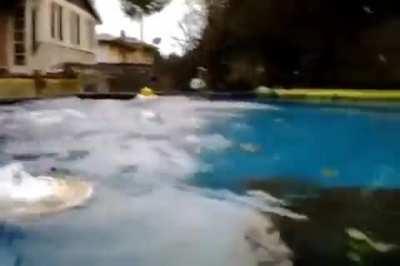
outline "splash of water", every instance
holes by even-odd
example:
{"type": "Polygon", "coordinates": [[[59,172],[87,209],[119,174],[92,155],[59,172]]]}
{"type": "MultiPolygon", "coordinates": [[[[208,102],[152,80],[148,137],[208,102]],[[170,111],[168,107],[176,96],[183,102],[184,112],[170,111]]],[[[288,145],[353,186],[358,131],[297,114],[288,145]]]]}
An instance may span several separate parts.
{"type": "MultiPolygon", "coordinates": [[[[84,101],[69,99],[38,102],[18,108],[7,114],[7,127],[0,128],[0,135],[14,136],[6,141],[4,148],[6,157],[29,155],[35,160],[23,162],[28,171],[47,172],[50,168],[66,169],[81,176],[87,176],[90,181],[96,183],[96,199],[85,209],[66,219],[62,216],[32,224],[24,225],[41,235],[41,239],[26,239],[22,248],[34,265],[43,264],[43,259],[49,265],[113,265],[122,258],[138,262],[139,266],[156,265],[176,266],[191,265],[223,265],[246,266],[268,263],[272,265],[291,265],[291,252],[281,238],[278,230],[268,217],[270,213],[301,220],[306,218],[287,209],[284,202],[260,191],[251,191],[246,195],[238,195],[228,191],[219,191],[190,187],[185,181],[202,171],[213,171],[201,159],[199,154],[205,151],[217,153],[236,146],[233,142],[217,132],[208,132],[211,126],[241,117],[245,112],[254,110],[277,111],[277,107],[253,103],[211,102],[177,97],[148,101],[119,102],[115,101],[84,101]],[[50,121],[45,114],[37,119],[29,119],[44,110],[50,115],[50,121]],[[47,243],[58,243],[64,247],[56,250],[47,243]],[[71,239],[69,235],[79,235],[79,241],[71,239]],[[45,154],[52,154],[55,156],[40,156],[45,154]]],[[[30,194],[33,200],[52,193],[46,178],[34,178],[24,172],[23,182],[33,181],[31,185],[18,195],[30,194]]],[[[12,174],[8,174],[7,183],[13,184],[12,174]]]]}
{"type": "Polygon", "coordinates": [[[6,220],[30,216],[40,215],[57,212],[70,208],[78,206],[82,204],[91,197],[93,190],[90,185],[82,182],[61,180],[46,176],[41,176],[35,177],[24,171],[22,164],[15,163],[6,166],[0,169],[0,220],[6,220]]]}

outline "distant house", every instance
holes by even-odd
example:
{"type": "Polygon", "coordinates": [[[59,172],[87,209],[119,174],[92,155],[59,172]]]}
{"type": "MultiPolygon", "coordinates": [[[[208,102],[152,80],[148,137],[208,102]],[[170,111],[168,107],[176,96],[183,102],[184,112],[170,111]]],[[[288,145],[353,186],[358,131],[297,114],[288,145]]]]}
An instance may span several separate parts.
{"type": "Polygon", "coordinates": [[[134,38],[125,37],[123,33],[120,37],[114,37],[110,35],[104,34],[98,36],[98,45],[96,50],[97,60],[97,64],[93,66],[81,65],[75,65],[72,70],[82,73],[92,73],[92,78],[88,78],[83,85],[85,92],[124,92],[133,93],[138,91],[145,86],[151,86],[155,83],[157,79],[154,74],[154,67],[155,59],[158,54],[158,49],[151,45],[141,42],[134,38]]]}
{"type": "Polygon", "coordinates": [[[93,6],[91,0],[1,0],[0,7],[0,68],[11,73],[25,73],[29,74],[36,70],[43,72],[49,71],[52,67],[66,63],[96,64],[96,56],[95,51],[97,44],[95,29],[96,24],[100,23],[100,18],[93,6]]]}
{"type": "Polygon", "coordinates": [[[115,64],[133,64],[152,65],[154,64],[155,56],[157,52],[157,48],[151,45],[141,42],[136,39],[126,37],[122,32],[121,37],[114,37],[107,35],[102,35],[98,36],[98,45],[96,53],[98,63],[115,64]]]}

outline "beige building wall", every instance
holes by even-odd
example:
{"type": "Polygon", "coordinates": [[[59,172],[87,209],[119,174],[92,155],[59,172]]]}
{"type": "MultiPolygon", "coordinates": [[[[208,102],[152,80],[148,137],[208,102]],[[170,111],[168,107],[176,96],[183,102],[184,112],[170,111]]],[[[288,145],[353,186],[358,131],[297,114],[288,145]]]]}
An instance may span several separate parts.
{"type": "Polygon", "coordinates": [[[96,52],[97,56],[97,60],[99,63],[122,64],[122,63],[129,64],[143,64],[152,65],[154,62],[154,56],[153,52],[140,48],[133,50],[129,50],[125,48],[122,48],[118,46],[110,44],[109,43],[105,44],[100,43],[97,48],[96,52]]]}
{"type": "MultiPolygon", "coordinates": [[[[27,61],[25,66],[15,66],[14,57],[10,55],[11,61],[9,65],[10,72],[25,73],[31,73],[36,70],[47,72],[55,66],[65,63],[75,63],[92,64],[96,63],[95,49],[97,44],[96,40],[94,26],[98,23],[91,14],[77,6],[72,4],[65,0],[27,0],[25,18],[26,16],[26,55],[27,61]],[[63,7],[63,41],[52,38],[51,33],[51,6],[53,2],[63,7]],[[80,45],[73,44],[71,36],[71,18],[72,14],[78,14],[80,17],[80,45]],[[32,37],[33,30],[32,25],[32,11],[35,7],[37,11],[36,26],[37,38],[37,49],[33,52],[32,37]]],[[[14,54],[13,45],[9,45],[11,46],[9,53],[12,55],[14,54]]],[[[13,37],[13,27],[10,27],[10,37],[13,37]]],[[[11,18],[11,26],[14,22],[14,18],[11,18]]]]}
{"type": "Polygon", "coordinates": [[[53,68],[63,63],[71,63],[94,64],[96,62],[94,53],[80,49],[77,49],[54,44],[52,43],[42,43],[38,49],[36,55],[32,58],[31,65],[32,70],[39,69],[37,70],[48,71],[53,67],[53,68]]]}
{"type": "Polygon", "coordinates": [[[103,44],[99,44],[96,52],[97,56],[97,61],[100,63],[107,63],[114,64],[123,63],[123,59],[121,55],[120,51],[118,47],[114,47],[107,44],[108,45],[103,44]]]}
{"type": "Polygon", "coordinates": [[[134,52],[128,54],[128,61],[131,62],[138,62],[141,64],[147,64],[152,65],[154,62],[154,58],[153,53],[145,50],[138,50],[134,52]]]}

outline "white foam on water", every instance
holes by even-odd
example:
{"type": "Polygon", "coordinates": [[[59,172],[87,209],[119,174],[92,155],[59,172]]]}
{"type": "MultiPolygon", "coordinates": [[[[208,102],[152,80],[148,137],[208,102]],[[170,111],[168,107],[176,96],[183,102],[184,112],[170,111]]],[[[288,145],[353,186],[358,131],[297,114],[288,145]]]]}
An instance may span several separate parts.
{"type": "Polygon", "coordinates": [[[29,173],[25,172],[21,164],[10,164],[0,169],[0,200],[4,201],[27,202],[33,202],[41,200],[45,198],[48,198],[55,194],[54,187],[55,180],[50,177],[46,177],[42,176],[36,177],[31,176],[29,173]]]}
{"type": "Polygon", "coordinates": [[[92,186],[86,182],[58,179],[47,176],[33,176],[26,172],[21,164],[14,163],[0,168],[0,222],[8,221],[9,222],[21,219],[32,218],[47,214],[56,213],[75,207],[83,205],[92,196],[93,190],[92,186]]]}
{"type": "Polygon", "coordinates": [[[238,195],[230,191],[226,190],[221,190],[217,191],[211,190],[204,191],[202,192],[211,197],[214,197],[218,199],[226,200],[233,203],[249,207],[255,210],[257,210],[263,213],[274,214],[284,217],[286,217],[297,220],[303,221],[308,219],[307,215],[300,214],[293,212],[286,208],[285,209],[286,204],[285,202],[270,195],[264,192],[260,191],[248,191],[246,195],[238,195]]]}
{"type": "MultiPolygon", "coordinates": [[[[234,145],[233,141],[216,132],[208,132],[209,126],[230,121],[251,110],[278,111],[276,107],[262,104],[234,102],[212,102],[188,99],[184,97],[163,97],[150,101],[85,101],[69,99],[35,102],[14,111],[7,127],[0,127],[0,135],[14,136],[5,145],[4,150],[8,156],[35,155],[33,160],[24,162],[28,172],[47,172],[50,168],[65,169],[86,177],[96,184],[96,197],[86,208],[79,211],[49,218],[36,223],[25,223],[20,225],[39,236],[19,242],[18,247],[33,265],[78,265],[119,266],[118,261],[128,261],[137,266],[163,265],[168,266],[193,266],[216,265],[250,266],[265,262],[272,266],[291,265],[291,253],[268,217],[271,213],[295,219],[306,219],[302,215],[294,213],[286,208],[284,202],[258,191],[251,191],[246,195],[238,195],[229,191],[217,191],[187,187],[185,181],[197,173],[213,171],[212,167],[202,162],[199,153],[206,151],[217,153],[225,151],[234,145]],[[31,119],[31,115],[44,110],[50,115],[39,115],[39,119],[31,119]],[[76,151],[83,155],[75,158],[76,151]],[[53,153],[55,156],[40,156],[53,153]]],[[[46,183],[24,172],[23,177],[33,182],[27,192],[33,200],[47,193],[46,183]]],[[[5,178],[12,189],[12,174],[8,173],[5,178]]]]}
{"type": "Polygon", "coordinates": [[[77,215],[64,217],[55,217],[51,220],[45,220],[28,227],[39,236],[22,242],[22,248],[34,266],[38,264],[45,258],[49,265],[83,265],[82,260],[89,265],[119,265],[118,261],[130,261],[136,265],[146,265],[184,266],[189,265],[202,266],[206,265],[213,266],[227,265],[238,266],[253,266],[266,261],[273,265],[291,265],[292,254],[280,237],[279,232],[269,218],[247,206],[226,200],[209,197],[194,191],[165,186],[145,193],[141,193],[130,196],[114,190],[103,191],[102,198],[77,215]],[[56,248],[52,243],[57,243],[56,248]]]}
{"type": "Polygon", "coordinates": [[[219,134],[212,134],[210,135],[188,135],[185,139],[188,144],[192,145],[192,146],[196,151],[201,152],[202,150],[215,151],[220,151],[225,150],[232,147],[233,146],[232,142],[221,135],[219,134]]]}
{"type": "Polygon", "coordinates": [[[240,149],[245,152],[250,153],[256,153],[260,152],[261,149],[260,146],[257,145],[252,143],[241,143],[239,146],[240,149]]]}
{"type": "Polygon", "coordinates": [[[186,178],[200,169],[197,156],[199,152],[206,150],[219,152],[233,146],[232,142],[220,134],[203,132],[209,125],[231,119],[232,114],[241,114],[245,111],[257,109],[276,110],[273,106],[249,103],[221,102],[210,102],[198,100],[192,100],[182,97],[172,97],[147,102],[133,101],[128,102],[110,101],[82,101],[74,99],[68,99],[34,103],[30,106],[15,112],[12,121],[8,122],[9,127],[0,129],[0,134],[14,136],[14,140],[7,143],[4,150],[8,155],[41,154],[59,154],[53,158],[40,158],[41,166],[51,164],[85,173],[90,176],[95,175],[101,175],[105,176],[118,175],[122,166],[135,166],[138,170],[138,177],[142,176],[148,179],[172,176],[178,179],[186,178]],[[65,158],[70,151],[88,151],[88,155],[78,161],[63,161],[59,158],[65,158]],[[30,119],[35,117],[39,114],[39,119],[30,119]]]}
{"type": "Polygon", "coordinates": [[[247,195],[251,197],[258,198],[266,202],[270,202],[275,204],[284,205],[286,204],[285,201],[279,199],[274,197],[269,194],[268,194],[263,191],[253,190],[247,192],[247,195]]]}
{"type": "Polygon", "coordinates": [[[61,109],[59,110],[50,110],[32,111],[28,113],[26,118],[29,120],[39,124],[45,125],[58,124],[62,122],[67,118],[70,117],[82,119],[85,119],[85,115],[84,115],[80,112],[76,110],[70,109],[61,109]]]}

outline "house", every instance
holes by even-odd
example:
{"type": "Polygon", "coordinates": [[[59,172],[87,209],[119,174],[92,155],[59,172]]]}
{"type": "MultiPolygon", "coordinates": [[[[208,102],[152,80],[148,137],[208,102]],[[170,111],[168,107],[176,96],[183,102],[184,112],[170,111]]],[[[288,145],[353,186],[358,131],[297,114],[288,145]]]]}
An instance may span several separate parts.
{"type": "Polygon", "coordinates": [[[121,37],[113,37],[109,35],[98,35],[98,45],[96,53],[98,63],[115,64],[132,64],[153,65],[154,63],[155,56],[157,52],[157,48],[153,46],[133,38],[126,37],[122,31],[121,37]]]}
{"type": "Polygon", "coordinates": [[[140,41],[134,38],[127,37],[122,32],[121,37],[115,37],[105,34],[97,36],[98,44],[96,51],[97,59],[97,65],[91,66],[80,64],[75,64],[71,65],[73,71],[81,73],[81,77],[84,77],[83,84],[84,92],[93,93],[135,93],[145,86],[150,86],[154,84],[156,80],[154,73],[154,67],[155,59],[158,54],[158,48],[140,41]]]}
{"type": "Polygon", "coordinates": [[[18,73],[31,74],[37,70],[45,74],[54,67],[66,63],[96,64],[96,48],[97,44],[95,30],[95,26],[101,21],[90,0],[1,0],[0,9],[0,69],[10,73],[18,73]]]}

